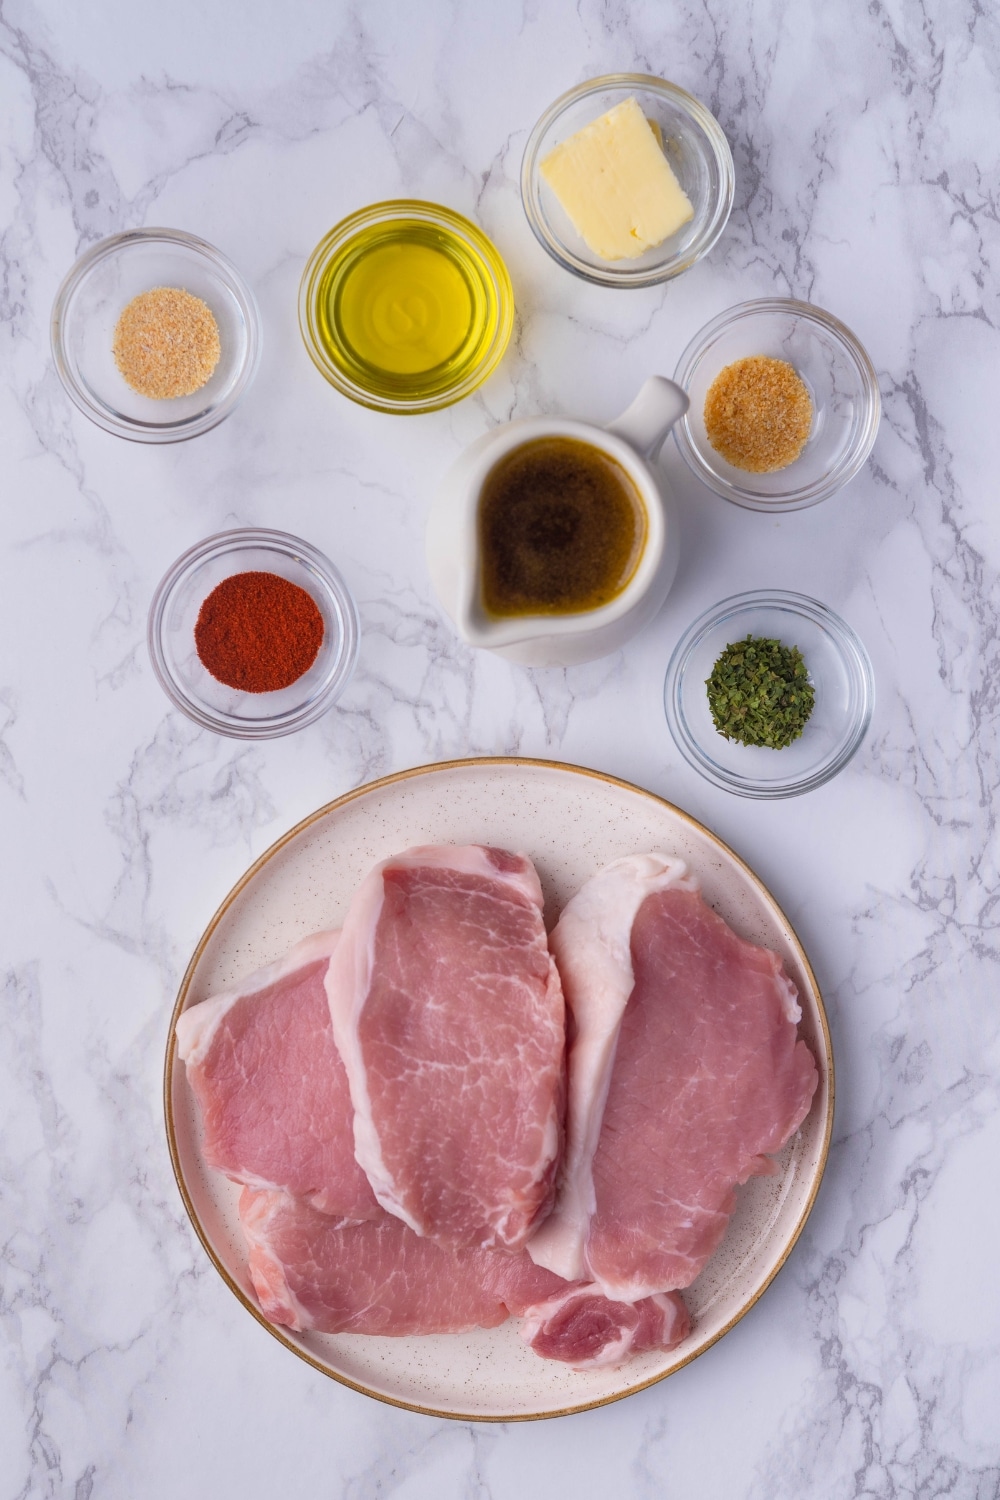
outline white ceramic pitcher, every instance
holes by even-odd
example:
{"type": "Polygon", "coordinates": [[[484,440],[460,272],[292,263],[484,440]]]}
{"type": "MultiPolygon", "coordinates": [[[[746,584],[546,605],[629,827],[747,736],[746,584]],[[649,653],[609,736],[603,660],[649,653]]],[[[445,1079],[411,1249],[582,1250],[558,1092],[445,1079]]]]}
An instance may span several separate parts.
{"type": "Polygon", "coordinates": [[[678,561],[677,528],[670,492],[651,466],[669,430],[688,408],[688,398],[681,388],[662,376],[649,377],[630,406],[607,429],[571,420],[532,418],[506,424],[473,442],[450,469],[431,507],[426,534],[427,560],[434,589],[463,640],[527,666],[570,666],[613,653],[652,619],[663,603],[675,575],[678,561]],[[548,437],[565,437],[593,445],[617,461],[632,479],[646,512],[646,543],[634,574],[624,590],[606,605],[572,615],[493,618],[482,607],[477,519],[483,481],[501,458],[526,442],[548,437]]]}

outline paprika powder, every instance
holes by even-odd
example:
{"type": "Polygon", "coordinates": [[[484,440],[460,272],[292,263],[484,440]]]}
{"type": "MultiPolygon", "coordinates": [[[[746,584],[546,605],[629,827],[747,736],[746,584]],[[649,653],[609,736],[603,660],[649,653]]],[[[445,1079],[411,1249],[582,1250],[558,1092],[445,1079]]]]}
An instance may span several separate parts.
{"type": "Polygon", "coordinates": [[[276,574],[262,571],[246,571],[223,580],[203,601],[195,625],[195,643],[198,657],[212,677],[226,685],[250,693],[274,692],[291,685],[314,664],[325,634],[321,611],[307,590],[276,574]]]}

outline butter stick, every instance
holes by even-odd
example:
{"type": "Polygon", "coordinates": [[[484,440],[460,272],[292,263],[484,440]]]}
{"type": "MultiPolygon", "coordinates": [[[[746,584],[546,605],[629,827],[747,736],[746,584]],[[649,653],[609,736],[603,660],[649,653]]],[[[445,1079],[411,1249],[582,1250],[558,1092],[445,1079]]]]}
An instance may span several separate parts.
{"type": "Polygon", "coordinates": [[[540,164],[540,171],[588,247],[604,260],[634,259],[665,240],[693,217],[693,208],[664,155],[636,98],[628,98],[553,149],[540,164]]]}

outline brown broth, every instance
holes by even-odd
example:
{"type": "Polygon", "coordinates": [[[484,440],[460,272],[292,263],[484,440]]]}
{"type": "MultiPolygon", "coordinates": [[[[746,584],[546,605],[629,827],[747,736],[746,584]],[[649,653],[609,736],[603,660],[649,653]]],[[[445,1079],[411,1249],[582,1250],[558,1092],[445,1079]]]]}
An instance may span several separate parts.
{"type": "Polygon", "coordinates": [[[546,437],[527,442],[499,461],[484,482],[479,501],[478,526],[483,609],[493,617],[576,614],[605,606],[621,593],[634,575],[646,541],[646,511],[634,484],[622,466],[596,446],[571,438],[546,437]]]}

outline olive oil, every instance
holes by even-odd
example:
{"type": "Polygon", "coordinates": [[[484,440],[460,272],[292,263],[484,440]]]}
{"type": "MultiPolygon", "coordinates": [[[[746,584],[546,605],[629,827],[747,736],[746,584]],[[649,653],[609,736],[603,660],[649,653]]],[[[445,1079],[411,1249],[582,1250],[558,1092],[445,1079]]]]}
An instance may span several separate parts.
{"type": "MultiPolygon", "coordinates": [[[[497,338],[502,314],[485,261],[470,242],[470,236],[425,219],[403,217],[371,223],[346,240],[326,266],[314,292],[315,333],[325,353],[350,384],[390,401],[433,401],[436,396],[458,386],[488,356],[497,338]]],[[[471,224],[465,227],[482,239],[471,224]]]]}
{"type": "Polygon", "coordinates": [[[497,463],[484,482],[479,501],[478,520],[482,607],[495,618],[529,615],[570,615],[601,608],[619,595],[633,578],[644,548],[647,531],[646,511],[637,490],[624,468],[597,446],[574,439],[550,436],[525,443],[497,463]]]}
{"type": "Polygon", "coordinates": [[[474,323],[473,292],[460,266],[435,246],[409,240],[396,240],[367,250],[344,275],[337,295],[342,335],[361,361],[380,371],[398,375],[423,375],[445,362],[460,350],[474,323]]]}

